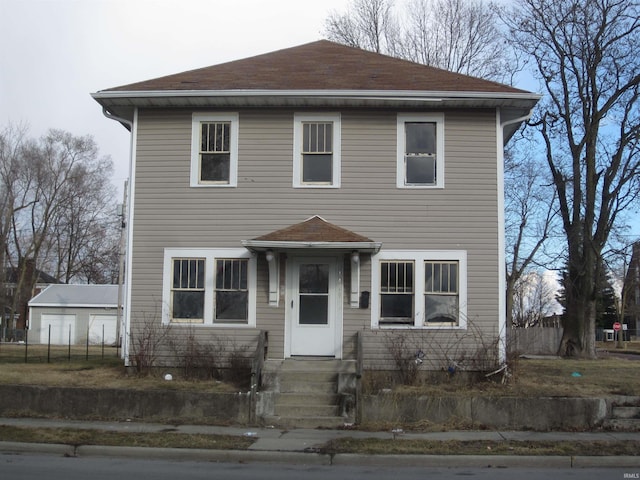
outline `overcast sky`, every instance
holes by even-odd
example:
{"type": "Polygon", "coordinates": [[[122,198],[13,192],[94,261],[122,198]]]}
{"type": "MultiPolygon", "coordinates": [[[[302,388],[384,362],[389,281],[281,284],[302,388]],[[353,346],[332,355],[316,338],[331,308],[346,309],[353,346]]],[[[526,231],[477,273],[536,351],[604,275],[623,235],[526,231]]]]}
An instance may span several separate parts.
{"type": "MultiPolygon", "coordinates": [[[[11,123],[27,123],[31,137],[41,136],[50,128],[62,129],[77,135],[93,135],[102,154],[111,156],[115,167],[114,184],[121,190],[128,173],[129,132],[118,123],[103,116],[101,106],[91,98],[90,93],[135,82],[248,57],[321,39],[324,21],[332,10],[344,11],[350,0],[19,0],[0,0],[0,129],[11,123]]],[[[634,222],[634,235],[640,235],[640,222],[634,222]]],[[[534,90],[531,85],[516,85],[534,90]]]]}
{"type": "Polygon", "coordinates": [[[91,98],[90,93],[143,80],[248,57],[321,39],[324,20],[331,10],[344,10],[349,0],[269,0],[0,0],[0,129],[10,123],[28,123],[31,137],[40,137],[50,128],[59,128],[77,135],[91,134],[96,140],[102,154],[111,156],[116,168],[114,183],[121,188],[128,174],[129,132],[119,124],[103,116],[101,106],[91,98]]]}

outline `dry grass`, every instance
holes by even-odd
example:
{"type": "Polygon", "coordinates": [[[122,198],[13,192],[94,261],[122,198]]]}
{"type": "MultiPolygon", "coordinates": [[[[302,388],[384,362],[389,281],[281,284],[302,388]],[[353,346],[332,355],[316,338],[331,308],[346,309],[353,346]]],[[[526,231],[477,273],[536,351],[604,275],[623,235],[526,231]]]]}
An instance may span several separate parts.
{"type": "Polygon", "coordinates": [[[333,454],[346,453],[373,454],[440,455],[503,455],[600,456],[637,456],[640,451],[640,441],[613,442],[601,441],[461,441],[410,440],[400,439],[395,440],[342,438],[333,440],[325,445],[322,449],[323,453],[333,454]]]}
{"type": "Polygon", "coordinates": [[[24,346],[1,344],[0,349],[0,384],[13,384],[96,388],[151,389],[171,389],[210,392],[236,391],[236,388],[229,384],[213,380],[201,381],[182,379],[179,371],[163,369],[150,375],[140,376],[126,370],[121,359],[115,356],[115,350],[110,348],[109,355],[102,357],[100,347],[90,347],[90,354],[87,361],[84,348],[76,347],[72,350],[71,360],[67,360],[66,347],[57,347],[51,363],[47,363],[47,355],[46,346],[29,346],[28,362],[24,363],[24,346]],[[163,377],[169,371],[173,377],[173,381],[165,381],[163,377]]]}
{"type": "Polygon", "coordinates": [[[563,397],[583,397],[617,395],[631,395],[640,396],[640,361],[627,358],[608,357],[595,360],[573,360],[556,358],[540,359],[519,359],[510,364],[510,376],[506,384],[487,380],[482,377],[471,380],[459,374],[452,376],[443,374],[435,379],[432,375],[426,380],[415,386],[395,385],[384,375],[376,379],[377,373],[368,372],[365,376],[365,392],[374,394],[382,388],[392,388],[396,391],[401,392],[437,396],[480,396],[563,397]]]}
{"type": "Polygon", "coordinates": [[[50,443],[70,445],[97,445],[143,447],[170,448],[188,448],[226,450],[245,450],[256,440],[245,437],[226,435],[185,434],[172,432],[145,433],[137,432],[119,432],[89,429],[47,428],[28,428],[8,426],[0,426],[0,441],[7,441],[31,443],[50,443]]]}
{"type": "MultiPolygon", "coordinates": [[[[365,376],[365,391],[372,394],[382,388],[393,388],[398,391],[438,396],[547,396],[556,397],[575,396],[640,395],[640,361],[629,356],[621,357],[606,356],[595,361],[551,358],[547,359],[518,359],[510,365],[511,377],[507,384],[484,380],[471,381],[458,374],[451,377],[443,373],[436,382],[433,377],[417,386],[411,387],[394,385],[386,375],[368,372],[365,376]]],[[[114,349],[107,349],[103,358],[101,347],[90,347],[88,361],[84,347],[73,347],[69,361],[67,347],[53,348],[52,362],[47,364],[47,346],[30,345],[28,363],[24,363],[24,345],[1,344],[0,349],[0,384],[31,384],[57,386],[146,389],[175,389],[211,392],[236,391],[232,385],[212,380],[185,380],[180,371],[170,371],[175,379],[168,383],[162,376],[169,370],[159,370],[153,375],[143,376],[127,373],[114,349]]],[[[628,350],[640,349],[640,344],[630,344],[628,350]]]]}

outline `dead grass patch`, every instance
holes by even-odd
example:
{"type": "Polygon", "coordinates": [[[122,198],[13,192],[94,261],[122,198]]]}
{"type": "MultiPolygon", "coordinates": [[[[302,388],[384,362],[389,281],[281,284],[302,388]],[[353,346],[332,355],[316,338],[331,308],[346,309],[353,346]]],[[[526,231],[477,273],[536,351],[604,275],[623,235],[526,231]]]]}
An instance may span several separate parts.
{"type": "Polygon", "coordinates": [[[61,428],[29,428],[9,426],[0,426],[0,441],[6,441],[30,443],[52,443],[76,446],[85,445],[125,446],[134,447],[177,448],[215,449],[220,450],[245,450],[254,443],[253,439],[238,436],[224,435],[189,434],[170,432],[154,432],[150,433],[134,432],[119,432],[88,429],[84,430],[61,428]]]}
{"type": "Polygon", "coordinates": [[[381,439],[365,439],[343,438],[330,441],[323,447],[321,451],[328,454],[336,454],[353,453],[364,454],[449,455],[505,455],[560,456],[637,456],[640,451],[640,441],[609,442],[605,441],[464,441],[451,440],[445,441],[399,439],[395,440],[381,439]]]}
{"type": "MultiPolygon", "coordinates": [[[[363,379],[363,393],[373,394],[387,388],[399,393],[439,396],[491,396],[584,397],[618,395],[640,396],[640,361],[629,358],[608,356],[597,360],[573,360],[556,358],[540,359],[518,359],[510,363],[511,378],[506,384],[487,380],[482,376],[466,376],[466,371],[450,375],[444,372],[426,375],[416,386],[401,386],[388,372],[365,372],[363,379]]],[[[232,384],[209,379],[203,380],[187,379],[181,370],[159,369],[148,375],[137,375],[127,371],[112,348],[109,355],[102,358],[99,347],[91,347],[89,360],[85,360],[84,349],[80,347],[73,347],[71,360],[62,359],[46,364],[46,346],[29,346],[31,356],[28,363],[24,363],[24,346],[3,344],[0,347],[0,384],[20,384],[96,388],[160,389],[175,389],[206,392],[233,392],[238,390],[232,384]],[[165,373],[172,373],[173,381],[167,381],[163,379],[165,373]]],[[[59,354],[67,347],[58,347],[59,354]]]]}
{"type": "Polygon", "coordinates": [[[363,379],[363,392],[374,395],[384,389],[390,389],[398,393],[435,396],[454,396],[459,397],[488,396],[557,397],[585,397],[617,395],[625,395],[640,396],[640,361],[629,358],[608,357],[595,360],[573,360],[557,358],[535,359],[518,359],[510,364],[510,377],[506,384],[489,380],[481,376],[465,376],[465,372],[449,375],[442,372],[438,375],[428,375],[415,385],[410,386],[398,384],[388,372],[365,372],[363,379]]]}

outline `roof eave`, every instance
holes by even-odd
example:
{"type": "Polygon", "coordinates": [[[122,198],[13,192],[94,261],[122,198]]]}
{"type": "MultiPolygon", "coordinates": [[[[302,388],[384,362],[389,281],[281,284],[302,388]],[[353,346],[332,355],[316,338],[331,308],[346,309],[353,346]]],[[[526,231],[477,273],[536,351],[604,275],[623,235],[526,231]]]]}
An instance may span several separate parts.
{"type": "Polygon", "coordinates": [[[92,97],[112,114],[132,120],[134,108],[201,108],[212,107],[221,108],[244,107],[379,107],[412,108],[420,107],[453,108],[460,107],[487,108],[508,107],[529,111],[540,99],[541,95],[528,92],[474,92],[383,90],[180,90],[134,91],[107,90],[93,93],[92,97]]]}
{"type": "Polygon", "coordinates": [[[300,249],[329,250],[338,250],[367,252],[374,253],[378,252],[382,246],[381,242],[330,242],[308,241],[281,241],[259,240],[242,240],[242,245],[249,250],[257,252],[264,251],[271,249],[276,250],[296,250],[300,249]]]}

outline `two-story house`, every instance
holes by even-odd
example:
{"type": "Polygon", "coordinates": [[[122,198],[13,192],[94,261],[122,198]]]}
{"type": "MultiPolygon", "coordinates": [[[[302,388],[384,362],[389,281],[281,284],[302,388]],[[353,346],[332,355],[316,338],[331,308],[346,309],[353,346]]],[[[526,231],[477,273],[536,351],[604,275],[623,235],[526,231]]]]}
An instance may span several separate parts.
{"type": "Polygon", "coordinates": [[[504,357],[505,315],[503,184],[503,147],[537,103],[539,96],[519,89],[329,42],[323,40],[258,56],[101,91],[92,94],[107,115],[131,130],[131,166],[126,313],[128,334],[124,347],[130,354],[144,322],[172,325],[172,333],[190,330],[202,343],[224,336],[253,347],[261,331],[268,332],[268,360],[281,361],[295,357],[353,360],[359,355],[366,369],[395,369],[398,344],[423,361],[424,368],[439,369],[480,355],[498,362],[504,357]]]}

